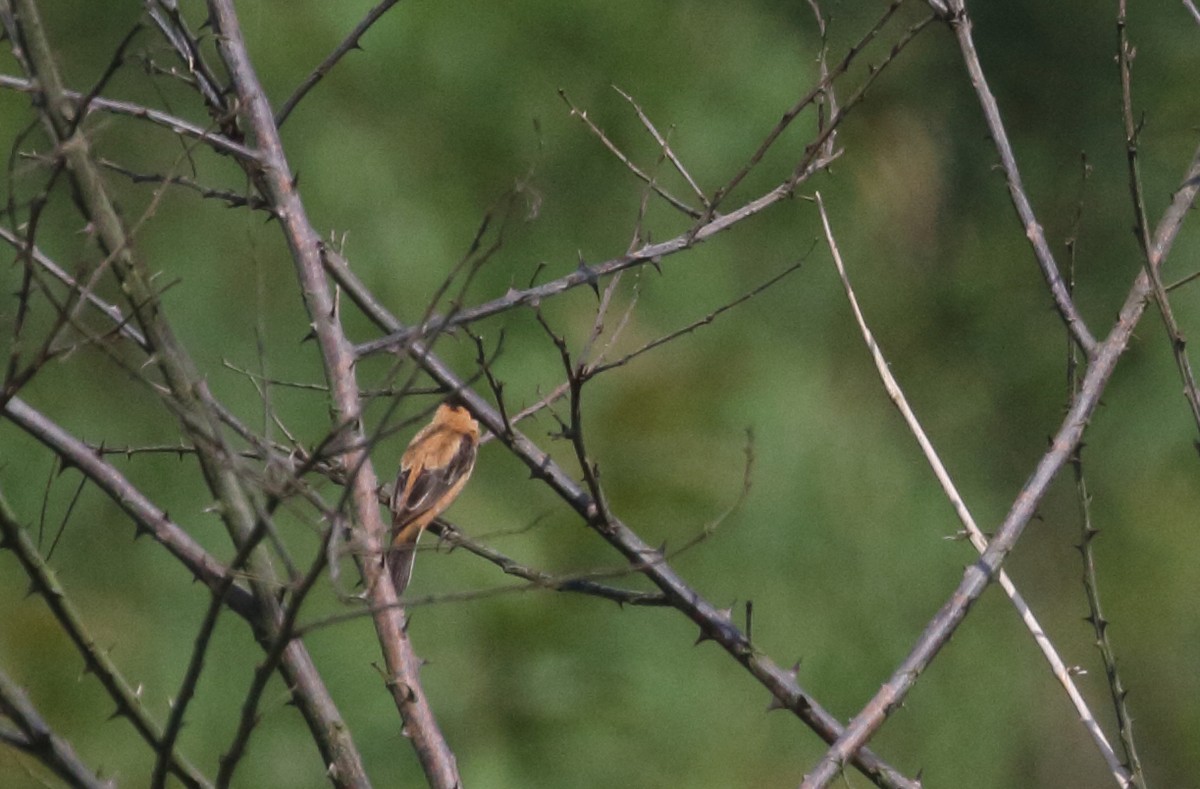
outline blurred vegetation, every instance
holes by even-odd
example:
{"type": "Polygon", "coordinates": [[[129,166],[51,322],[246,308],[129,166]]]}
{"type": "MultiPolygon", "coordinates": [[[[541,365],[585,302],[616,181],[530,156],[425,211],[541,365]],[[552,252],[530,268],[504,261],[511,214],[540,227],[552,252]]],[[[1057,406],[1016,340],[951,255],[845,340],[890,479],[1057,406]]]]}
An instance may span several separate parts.
{"type": "MultiPolygon", "coordinates": [[[[747,427],[753,432],[753,490],[711,538],[673,563],[710,600],[754,604],[753,638],[838,717],[850,717],[892,672],[973,557],[917,448],[881,390],[822,241],[814,204],[798,197],[661,266],[625,275],[620,306],[637,300],[617,354],[696,320],[800,259],[804,266],[764,294],[691,334],[603,376],[585,391],[588,438],[616,512],[651,543],[683,544],[739,497],[747,427]]],[[[658,151],[615,85],[640,102],[706,190],[725,182],[815,76],[819,38],[805,2],[485,2],[398,4],[299,107],[282,130],[313,225],[339,239],[354,267],[400,317],[414,322],[463,253],[485,213],[523,183],[501,252],[473,280],[463,302],[474,305],[520,286],[625,252],[641,200],[641,186],[569,113],[560,89],[626,150],[651,165],[658,151]]],[[[845,156],[804,189],[821,189],[863,307],[890,363],[983,529],[997,525],[1058,425],[1066,399],[1066,338],[1014,214],[952,35],[934,25],[890,66],[838,135],[845,156]]],[[[789,714],[766,714],[767,692],[677,614],[549,593],[521,593],[414,609],[411,630],[433,704],[469,787],[794,786],[825,746],[789,714]]],[[[1148,311],[1089,431],[1084,458],[1094,505],[1100,583],[1151,786],[1188,786],[1200,755],[1196,438],[1158,315],[1148,311]]],[[[973,6],[976,36],[1039,216],[1065,265],[1065,239],[1077,234],[1078,303],[1101,337],[1141,264],[1132,233],[1116,65],[1115,4],[1025,2],[973,6]]],[[[1102,787],[1112,780],[1009,604],[991,589],[871,747],[931,787],[1102,787]]],[[[166,310],[222,400],[261,424],[262,402],[240,369],[259,370],[258,331],[276,379],[323,381],[279,227],[178,189],[164,194],[111,176],[130,221],[150,210],[138,250],[166,282],[166,310]]],[[[177,688],[209,596],[90,486],[72,512],[53,564],[95,634],[162,720],[177,688]]],[[[0,662],[87,762],[129,786],[142,786],[150,758],[89,676],[8,553],[0,553],[0,662]]],[[[1198,141],[1194,83],[1200,31],[1179,2],[1134,7],[1135,98],[1144,119],[1142,161],[1152,221],[1164,207],[1198,141]]],[[[494,443],[450,519],[521,561],[562,574],[618,565],[621,559],[494,443]]],[[[1116,731],[1079,581],[1079,521],[1069,474],[1061,476],[1007,566],[1070,665],[1112,740],[1116,731]]],[[[418,785],[423,779],[376,668],[380,650],[366,618],[315,630],[308,640],[378,786],[418,785]]],[[[84,438],[111,446],[155,444],[176,433],[155,395],[93,349],[37,376],[23,396],[84,438]]],[[[255,64],[276,107],[361,18],[369,3],[261,0],[239,8],[255,64]]],[[[228,743],[259,653],[241,622],[222,620],[180,746],[210,774],[228,743]]],[[[43,4],[69,86],[87,91],[141,11],[139,2],[43,4]]],[[[79,480],[12,425],[0,421],[0,487],[25,522],[57,529],[79,480]]],[[[237,782],[239,786],[326,786],[315,749],[277,682],[237,782]]],[[[563,380],[558,357],[528,310],[476,325],[490,345],[505,337],[496,367],[514,407],[532,402],[563,380]]],[[[233,555],[188,457],[142,456],[116,462],[220,559],[233,555]]],[[[144,171],[190,171],[178,139],[135,119],[96,116],[90,125],[100,155],[144,171]]],[[[437,594],[502,584],[496,568],[456,552],[418,562],[413,593],[437,594]]],[[[186,88],[128,64],[104,92],[206,122],[186,88]]],[[[59,180],[38,238],[49,254],[69,266],[95,253],[59,180]]],[[[322,394],[274,388],[271,404],[303,441],[319,441],[329,426],[322,394]]],[[[878,15],[883,5],[827,0],[831,56],[838,59],[878,15]]],[[[783,180],[815,121],[790,133],[733,196],[731,206],[783,180]]],[[[0,91],[0,137],[10,149],[43,151],[26,95],[0,91]]],[[[582,288],[546,304],[546,315],[578,348],[591,325],[596,297],[582,288]]],[[[927,8],[911,1],[842,87],[844,95],[927,8]]],[[[42,771],[15,751],[0,748],[0,786],[41,786],[42,771]]],[[[1188,224],[1167,265],[1168,282],[1193,271],[1200,243],[1188,224]]],[[[246,189],[234,166],[199,153],[197,178],[210,185],[246,189]]],[[[27,198],[42,165],[19,158],[3,191],[27,198]]],[[[543,417],[526,432],[571,465],[554,420],[543,417]]],[[[1173,296],[1185,332],[1196,333],[1200,284],[1173,296]]],[[[476,350],[465,339],[441,338],[437,349],[468,373],[476,350]]],[[[686,227],[658,205],[646,223],[657,241],[686,227]]],[[[283,519],[287,539],[306,553],[318,545],[309,524],[283,519]]],[[[381,472],[394,467],[409,433],[385,441],[373,454],[381,472]]],[[[308,622],[343,609],[325,587],[310,603],[308,622]]],[[[133,48],[169,62],[162,43],[148,30],[133,48]]],[[[392,362],[371,360],[359,372],[368,384],[392,362]]],[[[375,334],[346,308],[356,340],[375,334]]],[[[14,293],[20,270],[9,264],[0,285],[14,293]]]]}

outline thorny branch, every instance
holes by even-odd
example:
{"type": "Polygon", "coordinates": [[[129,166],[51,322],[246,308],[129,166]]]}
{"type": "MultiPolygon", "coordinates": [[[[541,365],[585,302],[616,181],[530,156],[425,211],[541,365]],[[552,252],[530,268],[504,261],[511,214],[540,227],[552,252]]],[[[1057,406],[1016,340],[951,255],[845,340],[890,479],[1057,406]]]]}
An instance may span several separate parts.
{"type": "Polygon", "coordinates": [[[1177,321],[1161,277],[1161,260],[1153,261],[1149,251],[1150,237],[1139,163],[1139,140],[1140,124],[1135,122],[1132,93],[1132,69],[1135,52],[1129,40],[1125,0],[1119,0],[1117,25],[1118,31],[1118,64],[1121,84],[1122,106],[1131,199],[1135,218],[1134,230],[1143,255],[1154,298],[1169,338],[1179,374],[1184,386],[1184,392],[1198,430],[1200,430],[1200,395],[1186,349],[1186,339],[1177,321]]]}
{"type": "MultiPolygon", "coordinates": [[[[690,190],[689,203],[673,196],[573,103],[569,108],[646,188],[629,252],[544,283],[462,308],[472,276],[500,245],[482,246],[487,221],[455,272],[468,272],[446,315],[433,314],[454,277],[447,279],[415,326],[405,326],[366,289],[341,254],[325,247],[309,222],[277,130],[295,108],[397,0],[380,1],[273,113],[250,61],[232,0],[208,0],[210,17],[197,36],[172,0],[147,0],[147,14],[183,65],[180,79],[195,89],[212,118],[208,129],[149,107],[100,96],[124,59],[128,37],[86,95],[65,89],[42,37],[34,0],[0,0],[8,35],[29,52],[27,78],[0,75],[0,87],[27,93],[41,111],[54,151],[34,161],[73,179],[83,211],[105,254],[105,264],[90,273],[69,273],[36,247],[38,205],[21,233],[0,227],[0,237],[16,250],[23,277],[18,296],[22,310],[40,292],[55,310],[55,325],[38,352],[21,356],[26,314],[18,313],[1,413],[85,476],[202,581],[213,596],[166,729],[160,734],[137,709],[124,710],[158,755],[151,785],[162,786],[170,772],[191,787],[208,783],[181,761],[174,747],[217,620],[226,606],[248,621],[265,653],[243,705],[240,723],[216,783],[228,786],[250,740],[266,680],[279,669],[298,701],[336,785],[368,786],[360,758],[300,639],[315,626],[296,624],[304,599],[336,561],[347,532],[366,581],[367,609],[347,616],[372,615],[387,664],[387,683],[431,786],[458,786],[457,766],[418,681],[418,660],[405,631],[405,614],[377,560],[386,534],[379,501],[388,499],[367,453],[394,429],[392,409],[374,432],[364,427],[364,398],[401,399],[413,393],[418,374],[432,379],[439,391],[458,393],[483,426],[627,560],[657,591],[635,592],[598,583],[595,576],[564,578],[519,563],[443,523],[433,529],[452,547],[461,547],[528,583],[518,587],[578,592],[633,605],[674,607],[699,626],[702,640],[713,640],[833,747],[804,786],[825,785],[849,761],[880,786],[917,786],[866,748],[864,744],[904,697],[993,577],[1000,582],[1025,617],[1121,786],[1130,781],[1070,680],[1070,676],[1000,567],[1061,466],[1074,464],[1085,511],[1084,549],[1092,535],[1079,457],[1082,434],[1149,298],[1155,298],[1165,321],[1198,428],[1200,399],[1159,272],[1200,180],[1200,152],[1153,238],[1149,233],[1138,167],[1138,124],[1134,122],[1130,84],[1132,59],[1121,2],[1118,54],[1131,188],[1144,265],[1109,336],[1098,342],[1083,322],[1032,209],[995,101],[985,81],[962,0],[930,0],[934,14],[909,28],[887,56],[840,106],[833,86],[894,17],[902,2],[895,0],[840,62],[828,63],[826,22],[812,1],[822,41],[819,82],[787,111],[745,163],[710,194],[702,189],[669,139],[630,95],[621,91],[649,136],[690,190]],[[990,544],[976,526],[892,379],[889,387],[981,555],[881,693],[845,728],[798,685],[796,674],[772,663],[733,622],[732,610],[715,608],[671,568],[672,555],[648,545],[613,512],[584,437],[583,387],[590,379],[693,331],[783,279],[795,266],[701,318],[608,362],[619,329],[593,354],[622,272],[684,252],[793,196],[798,186],[839,158],[837,130],[887,65],[935,18],[950,22],[996,146],[1013,203],[1059,314],[1088,365],[1057,434],[990,544]],[[276,418],[286,443],[256,435],[216,399],[167,322],[160,299],[96,171],[100,165],[134,181],[179,185],[233,206],[266,210],[284,232],[324,367],[333,414],[327,438],[308,449],[276,418]],[[56,355],[78,347],[52,342],[71,327],[97,345],[117,335],[136,345],[187,441],[134,451],[186,453],[203,471],[238,554],[228,564],[217,561],[104,459],[115,451],[80,442],[15,394],[56,355]],[[528,409],[512,413],[481,338],[475,363],[496,404],[489,403],[431,350],[443,333],[524,307],[532,308],[558,352],[568,380],[528,409]],[[147,174],[91,155],[84,121],[99,111],[153,123],[239,163],[252,187],[243,194],[174,175],[147,174]],[[281,578],[259,541],[273,533],[274,510],[284,496],[302,496],[322,520],[320,548],[302,577],[287,564],[281,578]],[[804,110],[816,106],[817,130],[787,179],[725,215],[719,210],[804,110]],[[541,304],[580,285],[604,291],[592,333],[577,355],[543,317],[541,304]],[[583,474],[582,485],[516,428],[519,421],[565,396],[569,415],[560,424],[583,474]],[[356,364],[383,351],[417,362],[407,383],[374,392],[358,386],[356,364]],[[690,229],[667,242],[649,243],[642,227],[651,193],[695,221],[690,229]],[[385,335],[354,346],[343,327],[332,279],[385,335]],[[123,309],[95,294],[94,279],[111,263],[130,302],[123,309]],[[73,320],[75,304],[99,309],[113,327],[95,338],[73,320]],[[327,507],[307,481],[313,473],[345,489],[340,507],[327,507]],[[295,474],[278,492],[246,464],[254,459],[295,474]],[[215,45],[223,71],[206,62],[215,45]]],[[[0,729],[0,739],[28,749],[50,745],[41,758],[67,780],[91,786],[96,778],[70,755],[0,677],[0,705],[20,730],[0,729]]],[[[17,550],[47,601],[65,600],[30,545],[17,550]]],[[[888,368],[859,313],[860,325],[887,386],[888,368]]],[[[268,413],[270,376],[253,377],[268,413]]],[[[1142,773],[1131,741],[1124,743],[1138,784],[1142,773]]],[[[1105,630],[1097,596],[1091,610],[1099,637],[1105,630]]],[[[4,512],[6,547],[25,535],[10,531],[4,512]]],[[[1118,703],[1123,742],[1129,713],[1118,703]]],[[[84,632],[64,613],[65,631],[84,632]]],[[[829,244],[842,265],[822,207],[829,244]]],[[[121,685],[107,667],[104,685],[121,685]]],[[[97,650],[80,648],[90,665],[97,650]]]]}
{"type": "Polygon", "coordinates": [[[1043,227],[1038,221],[1024,186],[1013,150],[1000,114],[998,104],[988,85],[975,45],[972,33],[972,23],[960,1],[950,3],[959,7],[951,23],[959,45],[963,61],[977,95],[990,135],[997,150],[1013,204],[1061,318],[1085,354],[1092,355],[1096,349],[1096,341],[1078,311],[1062,277],[1061,272],[1046,239],[1043,227]]]}
{"type": "MultiPolygon", "coordinates": [[[[196,366],[169,325],[144,263],[136,256],[126,230],[94,162],[87,137],[65,114],[70,106],[34,0],[4,1],[2,5],[12,39],[21,43],[30,78],[36,80],[43,125],[61,151],[79,197],[79,207],[93,227],[132,308],[140,328],[153,350],[163,401],[178,417],[180,425],[200,452],[197,456],[208,487],[223,505],[218,510],[235,545],[243,542],[263,515],[238,470],[236,455],[227,444],[217,410],[196,366]]],[[[345,728],[303,645],[291,642],[282,669],[327,764],[338,764],[338,782],[350,786],[366,785],[361,759],[344,733],[345,728]]],[[[263,633],[273,631],[279,620],[275,574],[268,555],[256,548],[251,557],[251,588],[262,614],[254,620],[263,633]]]]}
{"type": "MultiPolygon", "coordinates": [[[[798,685],[795,674],[780,667],[756,649],[732,622],[731,613],[718,608],[706,600],[667,565],[658,550],[648,545],[621,521],[614,518],[604,524],[600,533],[667,596],[671,604],[700,626],[703,635],[719,644],[769,690],[782,706],[792,711],[825,739],[834,738],[840,727],[836,719],[798,685]]],[[[440,360],[428,352],[424,344],[414,340],[407,345],[409,355],[436,381],[450,391],[458,392],[473,415],[528,467],[533,475],[547,484],[587,522],[592,522],[596,511],[593,501],[583,488],[544,451],[516,429],[508,431],[499,412],[471,390],[463,389],[461,380],[440,360]]],[[[405,327],[369,291],[338,255],[325,255],[325,263],[330,273],[356,305],[383,331],[393,335],[403,332],[405,327]]],[[[860,750],[854,761],[855,766],[880,786],[912,786],[916,785],[870,751],[860,750]]]]}
{"type": "Polygon", "coordinates": [[[96,676],[117,706],[114,715],[126,718],[145,741],[161,754],[164,774],[168,771],[186,786],[194,789],[211,786],[211,782],[202,775],[176,751],[171,740],[151,718],[134,689],[108,655],[96,643],[88,631],[76,606],[72,603],[21,525],[17,522],[6,501],[0,498],[0,546],[7,548],[17,556],[31,582],[31,590],[42,597],[83,658],[88,672],[96,676]]]}
{"type": "MultiPolygon", "coordinates": [[[[865,320],[852,287],[821,196],[818,192],[816,198],[827,242],[856,321],[889,397],[904,418],[961,522],[973,547],[982,555],[987,549],[988,541],[976,523],[903,393],[865,320]]],[[[1082,722],[1107,763],[1119,786],[1129,786],[1129,772],[1120,762],[1073,680],[1070,671],[1026,602],[1004,570],[1000,569],[996,575],[997,581],[1018,612],[1050,666],[1055,677],[1063,687],[1082,722]]]]}
{"type": "MultiPolygon", "coordinates": [[[[361,408],[350,345],[341,326],[330,289],[323,273],[320,237],[311,226],[295,186],[271,108],[248,55],[232,0],[210,0],[209,7],[222,58],[231,74],[245,121],[253,131],[266,166],[254,175],[260,192],[275,208],[292,256],[322,356],[337,424],[352,426],[342,463],[355,471],[350,481],[354,515],[362,532],[366,556],[381,556],[385,531],[376,494],[376,475],[363,447],[361,408]]],[[[405,631],[403,611],[395,608],[395,592],[382,565],[371,560],[362,563],[368,593],[375,613],[374,620],[388,668],[388,685],[430,785],[450,789],[461,784],[454,756],[438,726],[418,676],[420,664],[405,631]]]]}
{"type": "MultiPolygon", "coordinates": [[[[1108,336],[1096,346],[1076,396],[1045,454],[1022,489],[980,560],[968,567],[956,590],[925,628],[913,648],[884,686],[847,726],[844,734],[831,746],[816,768],[806,776],[801,789],[824,787],[834,780],[846,762],[882,725],[891,711],[901,704],[922,672],[954,633],[1014,547],[1052,481],[1074,455],[1103,392],[1154,291],[1145,268],[1135,280],[1108,336]]],[[[1159,224],[1149,246],[1150,266],[1159,267],[1170,250],[1200,188],[1200,148],[1159,224]]]]}

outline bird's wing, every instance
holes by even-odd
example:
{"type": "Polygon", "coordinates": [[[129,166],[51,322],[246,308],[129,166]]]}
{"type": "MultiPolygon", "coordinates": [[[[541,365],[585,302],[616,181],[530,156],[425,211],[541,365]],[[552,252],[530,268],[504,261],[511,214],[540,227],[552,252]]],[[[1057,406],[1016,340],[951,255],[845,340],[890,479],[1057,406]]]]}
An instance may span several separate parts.
{"type": "Polygon", "coordinates": [[[423,456],[418,456],[413,464],[401,468],[396,484],[392,502],[394,542],[409,537],[404,528],[431,512],[430,520],[444,509],[469,475],[473,467],[477,452],[475,444],[465,436],[456,436],[453,453],[435,453],[450,455],[441,463],[436,463],[444,458],[432,457],[433,463],[422,463],[423,456]]]}

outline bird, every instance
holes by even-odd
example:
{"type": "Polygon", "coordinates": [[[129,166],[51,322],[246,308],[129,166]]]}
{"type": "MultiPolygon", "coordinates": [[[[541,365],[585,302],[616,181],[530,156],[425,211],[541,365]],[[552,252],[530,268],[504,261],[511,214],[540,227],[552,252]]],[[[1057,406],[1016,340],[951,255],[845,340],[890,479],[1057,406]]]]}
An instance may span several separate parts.
{"type": "Polygon", "coordinates": [[[478,424],[461,402],[454,397],[438,406],[430,423],[416,434],[403,454],[390,502],[392,517],[391,538],[386,560],[397,595],[403,593],[411,578],[417,543],[424,529],[452,503],[466,484],[475,466],[480,434],[478,424]]]}

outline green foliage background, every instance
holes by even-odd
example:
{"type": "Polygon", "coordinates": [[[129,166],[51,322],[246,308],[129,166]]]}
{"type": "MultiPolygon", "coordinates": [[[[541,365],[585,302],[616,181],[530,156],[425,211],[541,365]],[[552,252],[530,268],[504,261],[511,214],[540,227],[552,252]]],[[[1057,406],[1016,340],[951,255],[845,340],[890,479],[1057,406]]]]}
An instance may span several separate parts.
{"type": "MultiPolygon", "coordinates": [[[[694,333],[600,378],[585,391],[588,437],[616,512],[651,543],[682,544],[738,499],[748,427],[755,457],[751,494],[710,539],[673,562],[704,595],[722,604],[754,600],[755,643],[782,664],[800,660],[799,682],[841,718],[851,716],[885,680],[973,559],[951,511],[878,383],[822,242],[814,204],[799,197],[625,283],[621,304],[638,295],[619,353],[695,320],[800,259],[805,265],[773,289],[694,333]]],[[[284,128],[284,140],[313,224],[341,239],[353,266],[399,316],[414,322],[467,246],[482,218],[520,180],[528,183],[500,250],[463,298],[478,304],[528,282],[541,263],[543,280],[626,250],[642,196],[640,186],[567,111],[559,89],[646,167],[658,153],[614,85],[634,95],[708,191],[726,181],[815,76],[819,38],[805,2],[494,2],[401,2],[304,102],[284,128]]],[[[822,190],[866,314],[910,399],[983,528],[997,525],[1057,427],[1066,399],[1066,339],[1012,209],[951,33],[934,26],[901,54],[842,128],[843,158],[806,188],[822,190]]],[[[792,787],[823,752],[823,744],[787,713],[766,713],[767,692],[677,614],[549,593],[520,593],[415,609],[411,628],[430,695],[469,787],[792,787]]],[[[1192,786],[1200,747],[1196,437],[1157,313],[1148,312],[1089,432],[1085,457],[1100,536],[1095,543],[1103,594],[1151,786],[1192,786]]],[[[973,3],[977,40],[1037,210],[1062,262],[1082,193],[1076,271],[1080,309],[1102,336],[1140,265],[1131,225],[1116,65],[1115,3],[973,3]],[[1083,185],[1081,151],[1093,169],[1083,185]]],[[[1112,780],[1010,606],[991,589],[871,747],[931,787],[1099,787],[1112,780]]],[[[181,191],[168,191],[138,235],[140,254],[169,282],[165,308],[219,396],[251,420],[262,412],[254,387],[222,362],[256,370],[258,314],[274,378],[318,383],[321,372],[278,226],[181,191]]],[[[54,557],[59,576],[95,634],[163,720],[209,596],[91,487],[85,488],[54,557]]],[[[6,552],[0,555],[0,661],[86,761],[128,786],[141,786],[152,762],[90,676],[6,552]]],[[[1165,206],[1197,143],[1200,31],[1180,3],[1156,2],[1134,8],[1135,95],[1144,119],[1142,161],[1153,220],[1165,206]]],[[[489,444],[451,520],[520,560],[562,574],[618,565],[620,558],[501,449],[489,444]]],[[[1088,669],[1079,682],[1114,740],[1112,716],[1081,590],[1075,491],[1064,475],[1007,565],[1069,663],[1088,669]]],[[[86,438],[112,446],[158,443],[174,435],[171,418],[149,391],[94,350],[48,367],[22,395],[86,438]]],[[[366,618],[315,631],[308,641],[379,786],[418,785],[423,780],[376,668],[380,654],[366,618]]],[[[261,0],[238,8],[259,73],[276,106],[364,14],[367,3],[261,0]]],[[[182,738],[182,750],[211,774],[229,740],[259,653],[241,622],[224,618],[182,738]]],[[[141,12],[139,2],[43,4],[69,85],[86,91],[141,12]]],[[[240,786],[324,787],[320,760],[277,684],[238,777],[240,786]]],[[[47,531],[63,519],[78,473],[52,474],[52,458],[9,424],[0,422],[0,486],[24,521],[37,524],[48,484],[47,531]]],[[[190,459],[147,455],[115,462],[219,557],[232,556],[190,459]]],[[[526,310],[478,325],[490,343],[506,332],[497,368],[516,407],[563,380],[556,353],[526,310]]],[[[96,117],[91,126],[100,155],[146,171],[190,171],[177,139],[136,120],[96,117]]],[[[456,552],[419,562],[413,593],[437,594],[504,584],[495,568],[456,552]]],[[[128,65],[105,92],[205,120],[185,88],[128,65]]],[[[38,242],[70,267],[94,253],[60,182],[38,242]]],[[[732,198],[734,206],[785,178],[815,124],[811,117],[784,139],[732,198]]],[[[303,440],[317,442],[329,425],[321,395],[276,388],[272,404],[303,440]]],[[[883,9],[880,3],[828,2],[831,56],[838,59],[883,9]]],[[[590,328],[596,297],[584,288],[545,306],[576,349],[590,328]]],[[[841,89],[843,96],[926,9],[911,1],[841,89]]],[[[32,118],[26,95],[0,91],[0,131],[9,148],[32,118]]],[[[11,750],[0,750],[0,786],[32,786],[42,772],[11,750]]],[[[1168,281],[1196,269],[1197,233],[1187,225],[1168,263],[1168,281]]],[[[199,180],[244,190],[233,166],[197,151],[199,180]]],[[[131,221],[150,208],[153,189],[111,178],[131,221]]],[[[27,196],[45,173],[19,159],[4,190],[27,196]]],[[[1193,285],[1173,295],[1185,331],[1195,333],[1200,291],[1193,285]]],[[[317,544],[309,523],[284,519],[288,539],[303,556],[317,544]]],[[[647,220],[656,241],[687,227],[658,205],[647,220]]],[[[469,373],[474,348],[445,338],[438,349],[469,373]]],[[[569,462],[550,418],[526,430],[569,462]]],[[[408,432],[374,451],[381,472],[394,467],[408,432]]],[[[308,622],[344,609],[327,589],[313,601],[308,622]]],[[[165,64],[171,58],[149,31],[135,45],[165,64]]],[[[367,384],[387,369],[381,360],[359,371],[367,384]]],[[[374,334],[345,308],[357,340],[374,334]]],[[[2,289],[14,292],[19,269],[7,266],[2,289]]],[[[36,133],[17,147],[45,151],[36,133]]]]}

